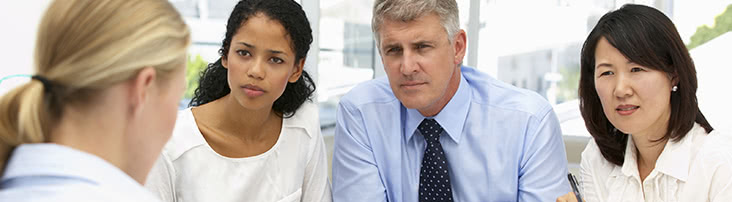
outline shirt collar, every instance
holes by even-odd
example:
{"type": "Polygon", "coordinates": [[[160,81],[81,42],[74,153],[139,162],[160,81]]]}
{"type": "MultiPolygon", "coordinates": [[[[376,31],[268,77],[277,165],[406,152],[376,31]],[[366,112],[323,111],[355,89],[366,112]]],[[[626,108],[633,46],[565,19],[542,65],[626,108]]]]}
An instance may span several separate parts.
{"type": "Polygon", "coordinates": [[[411,139],[420,123],[426,118],[433,118],[440,124],[451,139],[457,143],[459,143],[470,105],[472,94],[470,90],[471,88],[469,84],[461,73],[459,86],[456,92],[445,107],[434,117],[425,117],[415,109],[406,109],[406,119],[404,123],[404,129],[403,133],[407,140],[411,139]]]}
{"type": "MultiPolygon", "coordinates": [[[[693,127],[686,136],[677,142],[669,140],[666,144],[657,161],[654,169],[661,173],[683,181],[687,181],[689,168],[691,159],[692,141],[694,135],[701,132],[703,133],[706,131],[700,125],[695,123],[693,127]]],[[[637,176],[638,174],[636,149],[632,138],[628,138],[628,143],[626,147],[624,163],[620,171],[624,176],[637,176]]],[[[615,174],[620,174],[616,172],[615,174]]]]}
{"type": "Polygon", "coordinates": [[[695,123],[691,130],[687,134],[684,138],[677,142],[670,140],[667,143],[656,164],[656,169],[660,172],[673,177],[682,181],[686,181],[688,177],[691,160],[693,141],[693,137],[698,134],[707,133],[698,123],[695,123]]]}
{"type": "Polygon", "coordinates": [[[637,153],[636,148],[632,139],[632,137],[628,137],[628,140],[626,146],[624,159],[623,164],[620,170],[621,174],[625,175],[626,176],[635,176],[639,177],[637,163],[637,153]]]}
{"type": "Polygon", "coordinates": [[[85,181],[100,187],[104,187],[103,190],[114,190],[117,192],[126,192],[142,199],[154,199],[151,193],[135,180],[118,168],[105,160],[91,154],[87,153],[68,147],[56,144],[44,143],[37,144],[23,144],[14,149],[10,158],[8,161],[7,166],[0,182],[15,178],[30,176],[50,176],[70,178],[75,178],[81,181],[85,181]]]}

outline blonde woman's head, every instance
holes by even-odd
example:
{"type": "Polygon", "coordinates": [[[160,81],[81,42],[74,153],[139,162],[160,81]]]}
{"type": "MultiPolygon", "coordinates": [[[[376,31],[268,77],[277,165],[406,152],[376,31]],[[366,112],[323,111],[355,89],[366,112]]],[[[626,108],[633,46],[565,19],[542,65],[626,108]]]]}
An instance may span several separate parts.
{"type": "MultiPolygon", "coordinates": [[[[35,52],[35,75],[46,79],[51,83],[46,85],[36,79],[9,92],[0,99],[0,143],[0,171],[4,167],[5,161],[13,147],[26,143],[53,142],[50,133],[74,114],[81,114],[101,103],[114,103],[119,105],[108,109],[110,114],[116,111],[128,111],[118,125],[124,125],[122,132],[139,136],[147,135],[155,145],[145,147],[138,152],[158,151],[169,137],[174,123],[177,104],[183,90],[186,51],[190,41],[189,30],[180,16],[167,0],[57,0],[52,2],[41,21],[38,31],[35,52]],[[110,96],[111,92],[123,92],[124,97],[110,96]]],[[[108,138],[101,133],[98,138],[108,138]]],[[[154,159],[157,155],[153,153],[150,158],[154,159]]],[[[120,145],[129,144],[121,141],[120,145]]],[[[138,141],[139,144],[149,144],[138,141]]]]}

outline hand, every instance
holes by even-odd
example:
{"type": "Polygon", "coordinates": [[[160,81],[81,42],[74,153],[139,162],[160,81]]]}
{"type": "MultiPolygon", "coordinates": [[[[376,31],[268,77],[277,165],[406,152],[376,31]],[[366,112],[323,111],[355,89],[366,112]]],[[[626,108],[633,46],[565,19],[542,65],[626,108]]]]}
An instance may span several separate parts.
{"type": "Polygon", "coordinates": [[[556,201],[557,202],[578,202],[574,193],[575,192],[570,192],[566,194],[557,198],[556,201]]]}

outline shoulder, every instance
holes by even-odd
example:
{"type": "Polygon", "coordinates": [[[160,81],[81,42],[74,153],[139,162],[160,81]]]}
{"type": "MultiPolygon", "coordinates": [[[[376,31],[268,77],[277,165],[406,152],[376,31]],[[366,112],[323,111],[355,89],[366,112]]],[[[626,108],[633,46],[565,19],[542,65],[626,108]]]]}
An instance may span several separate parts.
{"type": "Polygon", "coordinates": [[[590,139],[585,149],[581,154],[581,165],[584,169],[591,168],[593,173],[603,173],[609,174],[609,172],[613,170],[617,165],[613,164],[605,159],[602,154],[594,139],[590,139]]]}
{"type": "Polygon", "coordinates": [[[340,99],[340,104],[352,105],[350,106],[357,107],[371,103],[386,103],[391,102],[398,101],[391,88],[387,76],[382,77],[363,82],[357,85],[353,88],[340,99]]]}
{"type": "Polygon", "coordinates": [[[526,113],[540,119],[547,115],[548,112],[552,111],[552,107],[545,98],[535,92],[525,89],[519,88],[498,80],[489,75],[474,68],[463,66],[461,69],[463,75],[471,87],[472,95],[472,103],[482,105],[495,109],[499,109],[526,113]]]}
{"type": "MultiPolygon", "coordinates": [[[[707,134],[700,146],[696,155],[697,159],[699,159],[704,166],[711,168],[725,168],[727,173],[732,173],[732,163],[732,134],[726,131],[713,130],[711,133],[707,134]]],[[[698,138],[705,132],[699,127],[695,126],[695,127],[686,138],[698,138]]]]}
{"type": "Polygon", "coordinates": [[[205,140],[201,134],[191,110],[193,108],[187,108],[179,111],[172,135],[168,142],[164,147],[161,155],[166,156],[168,160],[174,161],[186,152],[198,146],[206,144],[205,140]]]}
{"type": "Polygon", "coordinates": [[[149,202],[158,201],[151,197],[153,196],[141,196],[123,195],[125,190],[109,190],[101,189],[100,187],[82,183],[76,184],[64,184],[60,186],[48,185],[38,185],[31,187],[20,189],[5,189],[0,192],[0,201],[29,202],[43,202],[47,201],[62,202],[87,202],[104,201],[108,202],[137,201],[149,202]]]}
{"type": "Polygon", "coordinates": [[[582,157],[582,161],[597,161],[598,157],[602,158],[599,148],[594,140],[595,139],[590,139],[588,143],[582,153],[581,152],[582,157]]]}
{"type": "Polygon", "coordinates": [[[308,137],[313,138],[320,135],[319,109],[317,104],[311,101],[306,101],[297,110],[293,117],[285,118],[283,119],[284,123],[284,127],[290,128],[301,129],[300,131],[304,132],[308,137]]]}
{"type": "Polygon", "coordinates": [[[708,193],[710,198],[715,198],[717,199],[730,197],[728,193],[732,184],[730,180],[732,177],[732,134],[726,131],[722,131],[714,130],[705,136],[705,131],[698,132],[693,131],[684,138],[690,138],[689,135],[695,138],[703,137],[703,142],[699,148],[696,143],[692,152],[693,159],[690,171],[689,177],[697,183],[703,184],[709,187],[708,193]]]}

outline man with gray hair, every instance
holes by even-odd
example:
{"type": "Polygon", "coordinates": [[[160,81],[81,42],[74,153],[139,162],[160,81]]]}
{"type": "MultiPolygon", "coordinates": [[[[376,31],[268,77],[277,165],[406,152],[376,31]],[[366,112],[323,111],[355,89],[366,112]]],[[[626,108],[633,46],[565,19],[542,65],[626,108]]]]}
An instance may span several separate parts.
{"type": "Polygon", "coordinates": [[[333,165],[333,201],[365,202],[394,201],[552,201],[571,190],[566,178],[567,164],[559,123],[551,107],[539,94],[503,83],[472,68],[461,65],[466,49],[466,33],[459,28],[458,10],[456,0],[375,0],[372,27],[387,77],[364,82],[342,97],[338,107],[333,165]]]}

